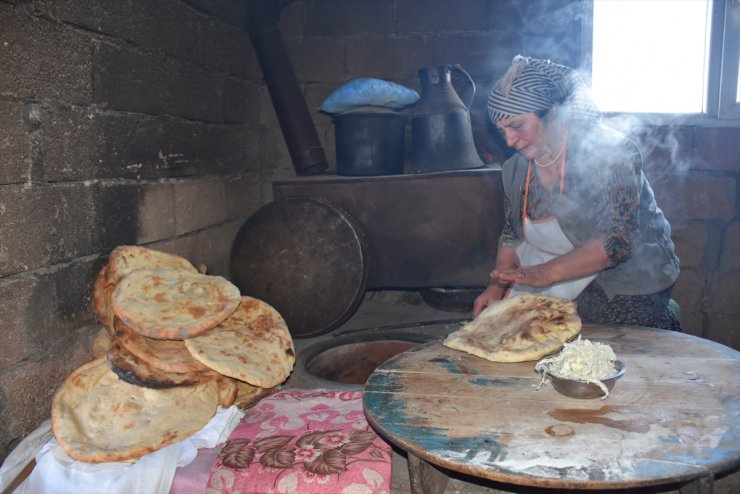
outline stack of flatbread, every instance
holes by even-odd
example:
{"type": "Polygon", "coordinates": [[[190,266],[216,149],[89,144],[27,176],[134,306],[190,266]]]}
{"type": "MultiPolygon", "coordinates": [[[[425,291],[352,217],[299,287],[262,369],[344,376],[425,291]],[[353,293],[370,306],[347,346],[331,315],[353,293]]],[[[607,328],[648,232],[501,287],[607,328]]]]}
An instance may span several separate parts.
{"type": "Polygon", "coordinates": [[[568,300],[536,294],[524,293],[513,297],[507,298],[490,305],[475,319],[464,326],[459,330],[449,334],[443,343],[447,347],[462,351],[495,362],[520,362],[537,360],[547,355],[557,352],[569,341],[580,333],[582,325],[574,303],[568,300]]]}
{"type": "Polygon", "coordinates": [[[56,392],[52,406],[52,428],[56,439],[72,459],[94,463],[131,460],[191,436],[207,424],[220,406],[250,407],[288,378],[295,362],[295,349],[285,321],[276,310],[261,300],[241,295],[237,287],[224,278],[205,274],[205,268],[197,269],[185,258],[138,246],[120,246],[114,250],[96,280],[92,297],[93,309],[103,327],[93,342],[93,358],[71,373],[56,392]]]}

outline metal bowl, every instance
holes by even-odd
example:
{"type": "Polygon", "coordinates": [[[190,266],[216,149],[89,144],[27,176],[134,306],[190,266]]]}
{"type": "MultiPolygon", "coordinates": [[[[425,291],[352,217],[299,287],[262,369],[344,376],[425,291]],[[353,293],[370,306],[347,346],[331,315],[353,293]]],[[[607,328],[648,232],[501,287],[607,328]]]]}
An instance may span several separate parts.
{"type": "MultiPolygon", "coordinates": [[[[550,380],[554,389],[564,396],[581,399],[587,399],[601,397],[604,395],[604,391],[595,384],[586,381],[566,379],[558,377],[546,371],[545,374],[550,380]]],[[[622,361],[617,360],[614,364],[616,369],[615,375],[600,381],[611,391],[613,387],[618,379],[625,373],[626,367],[622,361]]]]}

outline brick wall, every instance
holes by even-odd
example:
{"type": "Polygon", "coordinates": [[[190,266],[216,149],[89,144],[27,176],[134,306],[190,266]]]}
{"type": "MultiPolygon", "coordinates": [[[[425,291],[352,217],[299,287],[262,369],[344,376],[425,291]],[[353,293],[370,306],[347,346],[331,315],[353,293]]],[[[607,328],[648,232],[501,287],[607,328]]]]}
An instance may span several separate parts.
{"type": "MultiPolygon", "coordinates": [[[[88,302],[92,283],[108,252],[118,244],[147,244],[208,265],[210,273],[228,275],[228,251],[238,227],[259,206],[271,200],[271,181],[296,176],[244,27],[244,1],[233,0],[0,0],[0,417],[0,457],[49,414],[51,396],[58,383],[87,356],[91,336],[98,331],[88,302]]],[[[360,77],[386,78],[419,90],[416,69],[433,64],[460,63],[475,79],[478,89],[471,110],[477,147],[501,159],[504,152],[486,122],[484,101],[495,78],[517,53],[552,59],[576,67],[581,59],[581,0],[297,0],[282,12],[280,27],[310,109],[315,109],[341,83],[360,77]]],[[[687,331],[738,348],[740,305],[734,302],[740,287],[740,227],[738,220],[739,139],[737,126],[651,125],[630,131],[644,147],[648,174],[660,203],[674,227],[674,238],[684,267],[675,290],[687,331]]],[[[331,119],[316,112],[313,117],[333,168],[334,138],[331,119]]]]}

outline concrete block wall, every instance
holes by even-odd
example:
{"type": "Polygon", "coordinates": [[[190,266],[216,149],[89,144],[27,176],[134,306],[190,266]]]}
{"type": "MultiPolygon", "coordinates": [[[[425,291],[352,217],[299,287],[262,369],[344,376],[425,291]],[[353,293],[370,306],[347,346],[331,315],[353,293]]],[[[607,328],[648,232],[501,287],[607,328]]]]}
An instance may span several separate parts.
{"type": "MultiPolygon", "coordinates": [[[[22,437],[48,416],[52,394],[62,379],[88,355],[90,338],[97,332],[89,301],[92,284],[109,251],[119,244],[147,244],[207,265],[210,273],[228,275],[228,250],[241,223],[271,197],[272,181],[296,176],[244,25],[245,1],[229,0],[0,0],[0,417],[0,459],[22,437]]],[[[475,80],[477,89],[471,110],[477,149],[499,162],[507,152],[486,122],[485,100],[494,81],[518,52],[577,66],[583,58],[581,32],[584,3],[580,0],[296,0],[281,12],[280,27],[310,109],[316,109],[331,92],[345,82],[358,77],[384,78],[418,90],[417,69],[436,64],[461,64],[475,80]]],[[[683,270],[675,289],[687,331],[736,347],[740,306],[733,301],[740,286],[740,222],[738,218],[738,127],[714,122],[707,125],[650,124],[629,131],[644,147],[647,174],[671,223],[683,270]]],[[[336,167],[333,125],[327,116],[314,112],[314,119],[332,167],[336,167]]],[[[469,95],[463,81],[454,81],[466,102],[469,95]]]]}
{"type": "Polygon", "coordinates": [[[682,324],[686,332],[718,342],[740,350],[740,306],[736,301],[736,295],[740,289],[740,209],[738,184],[740,180],[740,129],[737,122],[720,125],[714,121],[710,126],[667,125],[647,128],[636,138],[645,153],[646,172],[654,189],[659,205],[672,225],[672,235],[681,264],[681,273],[672,293],[680,307],[682,324]]]}

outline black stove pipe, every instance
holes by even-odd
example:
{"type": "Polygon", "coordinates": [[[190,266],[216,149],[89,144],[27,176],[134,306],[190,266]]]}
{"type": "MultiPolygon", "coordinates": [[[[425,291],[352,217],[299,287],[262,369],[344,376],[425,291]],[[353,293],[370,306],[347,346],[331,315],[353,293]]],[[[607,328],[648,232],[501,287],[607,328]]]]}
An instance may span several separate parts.
{"type": "Polygon", "coordinates": [[[282,37],[278,23],[280,12],[295,0],[250,0],[247,5],[246,23],[250,38],[259,62],[291,157],[292,163],[297,175],[315,175],[324,172],[328,167],[328,161],[297,79],[282,37]]]}

